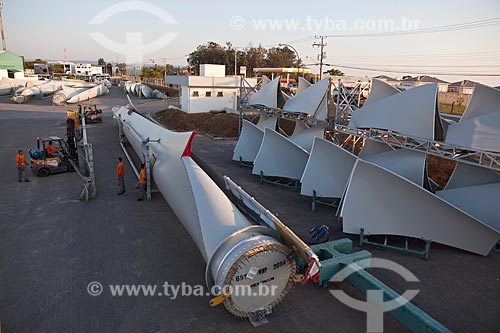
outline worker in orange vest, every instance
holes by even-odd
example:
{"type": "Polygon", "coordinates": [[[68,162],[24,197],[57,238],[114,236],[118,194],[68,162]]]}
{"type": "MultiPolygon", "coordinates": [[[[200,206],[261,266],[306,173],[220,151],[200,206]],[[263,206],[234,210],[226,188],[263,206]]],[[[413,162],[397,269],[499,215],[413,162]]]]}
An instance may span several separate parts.
{"type": "Polygon", "coordinates": [[[18,150],[18,154],[16,156],[16,165],[18,172],[18,181],[22,183],[23,177],[23,172],[25,176],[24,182],[29,182],[28,174],[26,169],[27,163],[24,156],[23,150],[18,150]]]}
{"type": "Polygon", "coordinates": [[[137,201],[142,201],[145,199],[147,183],[147,175],[144,162],[141,165],[141,169],[139,179],[139,187],[140,195],[137,201]]]}
{"type": "Polygon", "coordinates": [[[119,191],[118,195],[121,195],[125,193],[124,174],[124,165],[122,159],[122,157],[119,157],[117,161],[118,163],[116,168],[116,172],[118,185],[120,191],[119,191]]]}
{"type": "Polygon", "coordinates": [[[47,156],[50,157],[54,154],[52,153],[56,153],[60,152],[60,149],[52,146],[52,141],[49,141],[47,147],[46,145],[45,149],[47,153],[47,156]]]}

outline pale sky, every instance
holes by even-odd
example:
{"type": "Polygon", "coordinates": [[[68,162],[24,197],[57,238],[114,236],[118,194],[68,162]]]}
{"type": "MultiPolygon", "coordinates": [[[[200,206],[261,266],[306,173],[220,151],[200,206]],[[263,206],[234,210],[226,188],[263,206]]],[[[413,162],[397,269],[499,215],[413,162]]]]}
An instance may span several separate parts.
{"type": "MultiPolygon", "coordinates": [[[[152,13],[138,10],[111,13],[106,17],[100,17],[109,6],[120,4],[122,9],[133,4],[122,1],[105,0],[65,1],[4,0],[3,18],[8,50],[28,58],[63,59],[66,47],[68,60],[82,60],[97,61],[101,56],[109,62],[124,62],[130,49],[120,51],[120,47],[108,42],[104,48],[90,33],[98,33],[116,43],[124,44],[127,33],[141,33],[144,44],[153,44],[146,54],[141,55],[144,62],[166,63],[186,65],[186,56],[200,44],[213,41],[223,44],[228,40],[238,47],[259,46],[275,46],[280,43],[289,43],[295,47],[304,63],[311,64],[317,60],[318,49],[312,47],[313,35],[328,35],[332,36],[386,32],[393,33],[401,30],[420,29],[497,19],[486,23],[477,23],[480,27],[472,29],[409,35],[385,35],[377,37],[330,37],[326,39],[326,63],[378,70],[374,71],[340,68],[348,75],[374,75],[383,74],[399,77],[406,72],[432,74],[448,81],[467,79],[500,86],[500,0],[483,0],[353,1],[203,1],[143,1],[156,6],[152,13]],[[492,77],[479,77],[462,74],[498,74],[492,77]],[[158,41],[163,36],[166,42],[158,41]],[[93,19],[98,24],[90,24],[93,19]]],[[[312,72],[318,72],[318,66],[311,66],[312,72]]]]}

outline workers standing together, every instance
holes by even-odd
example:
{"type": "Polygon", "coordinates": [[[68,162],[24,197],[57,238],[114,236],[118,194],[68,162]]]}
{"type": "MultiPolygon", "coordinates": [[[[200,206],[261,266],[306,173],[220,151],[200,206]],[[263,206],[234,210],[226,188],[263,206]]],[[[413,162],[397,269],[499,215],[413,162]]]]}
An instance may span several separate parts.
{"type": "Polygon", "coordinates": [[[25,175],[24,180],[25,182],[29,182],[28,173],[26,169],[27,163],[24,156],[23,150],[18,150],[18,154],[16,156],[16,165],[18,172],[18,181],[21,182],[23,181],[23,174],[25,175]]]}
{"type": "Polygon", "coordinates": [[[118,157],[118,163],[116,169],[117,180],[119,189],[119,191],[118,195],[121,195],[125,193],[124,174],[124,165],[122,159],[122,157],[118,157]]]}
{"type": "MultiPolygon", "coordinates": [[[[21,148],[16,156],[16,165],[18,172],[18,181],[22,182],[24,178],[24,182],[29,182],[28,174],[26,168],[28,164],[25,159],[23,150],[21,148]]],[[[125,193],[125,189],[124,176],[125,170],[123,161],[122,157],[118,157],[117,160],[116,173],[119,190],[118,195],[121,195],[125,193]]],[[[141,163],[141,169],[139,179],[139,189],[140,193],[137,201],[144,201],[146,196],[147,186],[147,175],[145,165],[144,163],[141,163]]]]}

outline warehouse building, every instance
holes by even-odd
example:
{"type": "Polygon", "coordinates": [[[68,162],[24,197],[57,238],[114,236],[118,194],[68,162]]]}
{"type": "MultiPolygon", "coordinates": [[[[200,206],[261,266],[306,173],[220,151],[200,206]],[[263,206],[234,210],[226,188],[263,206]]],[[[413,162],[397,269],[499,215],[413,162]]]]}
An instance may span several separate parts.
{"type": "Polygon", "coordinates": [[[20,79],[24,78],[24,65],[23,58],[14,54],[9,51],[2,51],[0,54],[0,78],[7,78],[20,79]]]}

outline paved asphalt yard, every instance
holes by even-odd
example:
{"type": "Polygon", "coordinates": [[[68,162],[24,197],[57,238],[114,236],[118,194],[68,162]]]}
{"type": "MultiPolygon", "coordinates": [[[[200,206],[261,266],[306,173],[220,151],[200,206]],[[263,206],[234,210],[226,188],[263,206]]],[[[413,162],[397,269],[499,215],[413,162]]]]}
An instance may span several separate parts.
{"type": "MultiPolygon", "coordinates": [[[[166,280],[170,284],[204,285],[205,263],[195,245],[160,194],[155,193],[151,202],[136,202],[138,194],[132,187],[137,181],[126,162],[126,194],[118,197],[115,179],[115,157],[123,155],[119,149],[117,127],[111,115],[111,106],[127,104],[126,97],[114,87],[110,95],[92,100],[104,109],[104,122],[87,131],[94,147],[98,197],[89,203],[77,201],[83,184],[74,172],[41,178],[31,177],[31,183],[18,183],[14,157],[18,149],[33,147],[37,136],[65,135],[65,107],[52,107],[49,99],[33,101],[25,105],[15,105],[5,97],[0,97],[0,289],[0,319],[2,332],[168,332],[172,331],[213,332],[256,331],[249,323],[235,318],[221,306],[212,309],[208,305],[210,297],[178,297],[174,300],[164,296],[111,296],[108,284],[148,284],[161,286],[166,280]],[[87,285],[98,280],[104,287],[102,294],[94,297],[87,292],[87,285]]],[[[421,280],[417,283],[408,283],[394,273],[372,269],[374,274],[400,293],[412,288],[421,290],[413,302],[452,330],[459,332],[500,332],[500,254],[492,253],[486,258],[436,244],[432,244],[430,258],[426,261],[413,256],[367,247],[375,256],[393,260],[409,269],[421,280]]],[[[320,206],[315,214],[311,212],[309,199],[285,189],[269,185],[260,185],[249,169],[241,169],[230,159],[235,140],[212,140],[200,135],[194,140],[193,151],[219,174],[229,176],[291,227],[298,235],[307,240],[307,230],[312,226],[325,223],[333,227],[333,239],[345,237],[331,209],[320,206]]],[[[258,331],[315,331],[366,332],[366,315],[341,304],[326,290],[312,284],[296,286],[267,325],[259,327],[258,331]]],[[[152,112],[162,109],[162,102],[135,100],[140,109],[152,112]]],[[[384,326],[386,332],[406,332],[398,323],[386,316],[384,326]]],[[[357,294],[351,287],[347,292],[357,294]]]]}

